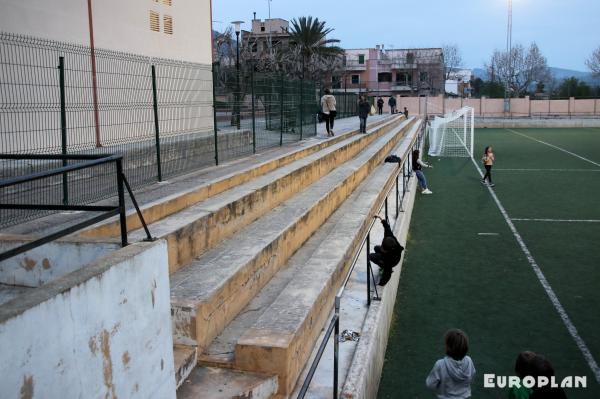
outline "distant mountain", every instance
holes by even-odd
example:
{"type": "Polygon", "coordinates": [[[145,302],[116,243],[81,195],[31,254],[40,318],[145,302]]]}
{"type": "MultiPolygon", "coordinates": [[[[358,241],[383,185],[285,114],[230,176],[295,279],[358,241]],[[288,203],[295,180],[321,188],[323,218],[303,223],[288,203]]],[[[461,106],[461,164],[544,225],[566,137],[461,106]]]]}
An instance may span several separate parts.
{"type": "MultiPolygon", "coordinates": [[[[589,84],[594,85],[598,85],[598,79],[596,79],[592,76],[591,72],[586,72],[574,70],[552,67],[548,67],[553,76],[559,81],[561,81],[567,78],[575,77],[579,80],[584,81],[589,84]]],[[[482,68],[474,68],[473,73],[476,78],[480,78],[483,80],[488,80],[489,78],[488,74],[486,70],[482,68]]]]}

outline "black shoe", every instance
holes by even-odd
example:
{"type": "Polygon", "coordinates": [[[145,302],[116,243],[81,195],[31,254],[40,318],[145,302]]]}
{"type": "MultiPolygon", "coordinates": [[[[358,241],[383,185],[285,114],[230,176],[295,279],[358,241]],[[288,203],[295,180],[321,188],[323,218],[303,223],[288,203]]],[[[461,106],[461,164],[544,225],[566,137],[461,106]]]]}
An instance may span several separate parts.
{"type": "Polygon", "coordinates": [[[488,185],[489,187],[493,187],[496,185],[493,183],[489,183],[488,185]]]}
{"type": "Polygon", "coordinates": [[[391,278],[392,270],[388,269],[384,269],[379,280],[378,285],[381,286],[385,286],[390,279],[391,278]]]}

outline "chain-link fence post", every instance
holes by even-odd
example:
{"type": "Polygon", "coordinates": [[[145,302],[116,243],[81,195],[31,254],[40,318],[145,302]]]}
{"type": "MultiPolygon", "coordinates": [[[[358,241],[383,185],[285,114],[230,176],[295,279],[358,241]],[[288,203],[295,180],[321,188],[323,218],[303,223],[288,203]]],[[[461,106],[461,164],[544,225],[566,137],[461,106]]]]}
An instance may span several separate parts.
{"type": "Polygon", "coordinates": [[[252,136],[253,154],[257,153],[256,152],[256,129],[255,102],[254,71],[254,67],[255,66],[251,65],[250,77],[251,93],[252,118],[252,136]]]}
{"type": "Polygon", "coordinates": [[[155,128],[155,143],[157,166],[157,171],[158,181],[161,182],[162,180],[162,167],[161,163],[160,142],[159,118],[158,113],[157,87],[156,78],[156,71],[155,64],[151,66],[152,81],[153,103],[154,126],[155,128]]]}
{"type": "Polygon", "coordinates": [[[300,127],[300,140],[302,140],[303,136],[303,127],[304,107],[303,94],[304,78],[303,73],[300,80],[300,124],[299,129],[300,127]]]}
{"type": "Polygon", "coordinates": [[[214,142],[214,150],[215,164],[219,166],[218,147],[218,139],[217,134],[218,130],[217,121],[217,102],[216,95],[217,73],[217,68],[219,65],[218,61],[212,64],[212,73],[213,77],[212,88],[213,115],[214,142]]]}
{"type": "Polygon", "coordinates": [[[280,76],[281,80],[280,95],[280,146],[282,146],[283,142],[284,117],[284,74],[282,71],[280,76]]]}
{"type": "MultiPolygon", "coordinates": [[[[65,76],[64,57],[60,56],[59,59],[59,76],[60,98],[60,109],[61,131],[61,151],[62,155],[67,155],[67,138],[66,115],[66,106],[65,83],[65,76]]],[[[63,200],[63,204],[67,205],[69,201],[68,184],[68,178],[67,173],[63,173],[62,178],[63,200]]],[[[66,167],[68,163],[66,159],[63,159],[62,165],[66,167]]]]}

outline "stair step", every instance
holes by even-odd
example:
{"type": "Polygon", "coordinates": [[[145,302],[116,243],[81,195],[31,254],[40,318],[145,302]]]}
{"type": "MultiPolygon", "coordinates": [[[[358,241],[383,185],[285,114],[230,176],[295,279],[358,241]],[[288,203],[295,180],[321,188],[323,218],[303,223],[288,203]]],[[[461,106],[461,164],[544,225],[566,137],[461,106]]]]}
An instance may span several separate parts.
{"type": "MultiPolygon", "coordinates": [[[[311,255],[300,264],[293,264],[289,267],[298,271],[273,301],[236,342],[233,359],[233,368],[275,374],[279,376],[279,394],[285,396],[291,392],[310,355],[330,312],[335,295],[345,276],[352,260],[371,222],[371,217],[379,208],[385,197],[386,187],[392,187],[394,165],[381,165],[340,208],[324,226],[329,232],[326,238],[321,240],[317,248],[310,248],[311,255]]],[[[199,360],[205,361],[206,354],[199,360]]]]}
{"type": "MultiPolygon", "coordinates": [[[[136,192],[137,199],[140,204],[146,223],[150,224],[183,210],[192,205],[258,177],[278,168],[331,146],[358,134],[358,130],[350,130],[325,140],[310,139],[299,143],[295,149],[283,154],[274,151],[261,154],[261,163],[254,162],[252,156],[246,159],[229,162],[225,165],[209,169],[180,178],[175,178],[172,182],[173,186],[180,186],[183,182],[184,189],[172,194],[167,194],[158,198],[153,198],[151,193],[159,191],[155,189],[146,191],[136,192]],[[250,164],[240,168],[243,163],[250,164]],[[220,175],[217,177],[208,177],[216,174],[220,175]],[[185,184],[192,184],[191,188],[185,184]]],[[[90,237],[115,237],[120,235],[120,226],[118,216],[95,225],[81,232],[80,235],[90,237]]],[[[127,212],[127,223],[128,231],[133,231],[142,228],[141,222],[132,206],[127,212]]],[[[368,129],[373,129],[395,118],[390,116],[376,120],[368,125],[368,129]]]]}
{"type": "Polygon", "coordinates": [[[243,309],[289,258],[329,217],[395,146],[410,124],[405,123],[382,136],[357,156],[339,167],[288,201],[271,211],[268,216],[260,219],[197,259],[191,265],[171,275],[171,297],[174,339],[176,343],[187,345],[198,344],[200,354],[237,314],[243,309]]]}
{"type": "Polygon", "coordinates": [[[177,392],[177,399],[197,399],[201,398],[220,399],[239,399],[243,398],[262,399],[268,399],[274,396],[277,391],[277,377],[245,372],[224,369],[205,367],[197,367],[181,386],[177,392]]]}
{"type": "MultiPolygon", "coordinates": [[[[380,137],[397,124],[400,119],[391,119],[390,121],[377,127],[369,134],[350,138],[263,175],[253,180],[221,193],[182,211],[167,217],[151,226],[152,235],[167,240],[169,256],[169,271],[173,273],[227,237],[238,231],[296,193],[328,173],[341,163],[353,157],[367,145],[380,137]]],[[[142,240],[145,236],[144,230],[137,230],[131,234],[131,241],[142,240]]]]}
{"type": "Polygon", "coordinates": [[[195,346],[191,346],[175,345],[173,351],[174,357],[175,369],[176,387],[179,388],[183,382],[187,379],[196,366],[198,358],[197,355],[197,349],[195,346]]]}

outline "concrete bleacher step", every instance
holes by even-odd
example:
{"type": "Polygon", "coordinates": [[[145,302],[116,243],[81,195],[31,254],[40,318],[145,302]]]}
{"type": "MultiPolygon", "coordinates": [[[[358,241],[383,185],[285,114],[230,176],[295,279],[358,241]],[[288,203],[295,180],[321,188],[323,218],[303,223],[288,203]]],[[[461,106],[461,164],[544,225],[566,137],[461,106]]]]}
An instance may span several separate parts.
{"type": "Polygon", "coordinates": [[[195,260],[188,266],[171,275],[171,299],[174,342],[185,345],[198,345],[199,354],[203,352],[213,340],[252,299],[291,256],[332,214],[396,145],[412,124],[404,123],[382,136],[352,159],[341,165],[324,177],[236,234],[195,260]]]}
{"type": "MultiPolygon", "coordinates": [[[[358,129],[347,131],[326,140],[307,140],[297,144],[295,149],[278,155],[272,156],[268,153],[261,156],[262,161],[258,163],[247,160],[230,161],[223,170],[232,170],[216,178],[204,178],[202,174],[198,178],[198,182],[189,187],[176,193],[142,202],[140,207],[145,219],[148,224],[153,223],[206,199],[263,175],[271,171],[343,141],[359,134],[358,129]]],[[[120,235],[120,226],[119,221],[116,217],[93,226],[79,233],[80,235],[90,237],[116,237],[120,235]]],[[[128,232],[143,228],[134,208],[127,210],[127,224],[128,232]]],[[[392,120],[394,116],[384,117],[368,124],[368,129],[371,130],[392,120]]],[[[206,171],[211,173],[212,169],[221,167],[210,168],[206,171]]]]}
{"type": "MultiPolygon", "coordinates": [[[[218,194],[167,217],[151,225],[152,234],[156,237],[166,239],[169,253],[169,271],[173,273],[224,239],[238,231],[306,187],[324,176],[340,164],[354,157],[368,145],[399,125],[409,126],[413,120],[401,122],[401,118],[393,118],[371,130],[368,135],[357,135],[297,160],[236,187],[218,194]]],[[[138,230],[129,235],[132,241],[142,240],[145,236],[144,230],[138,230]]]]}
{"type": "Polygon", "coordinates": [[[286,397],[291,393],[329,315],[335,295],[368,228],[372,216],[383,202],[387,188],[393,186],[395,165],[385,164],[377,168],[292,257],[287,263],[223,331],[198,358],[201,365],[254,371],[278,376],[279,396],[286,397]]]}
{"type": "Polygon", "coordinates": [[[277,380],[277,376],[269,376],[253,373],[224,369],[205,367],[197,367],[190,375],[177,391],[177,399],[197,399],[201,398],[212,399],[240,399],[244,398],[261,399],[268,399],[273,397],[276,393],[278,389],[277,380]]]}
{"type": "Polygon", "coordinates": [[[179,388],[182,384],[188,377],[194,369],[197,363],[198,358],[197,353],[197,348],[193,346],[174,345],[173,352],[174,356],[175,370],[176,387],[179,388]]]}

